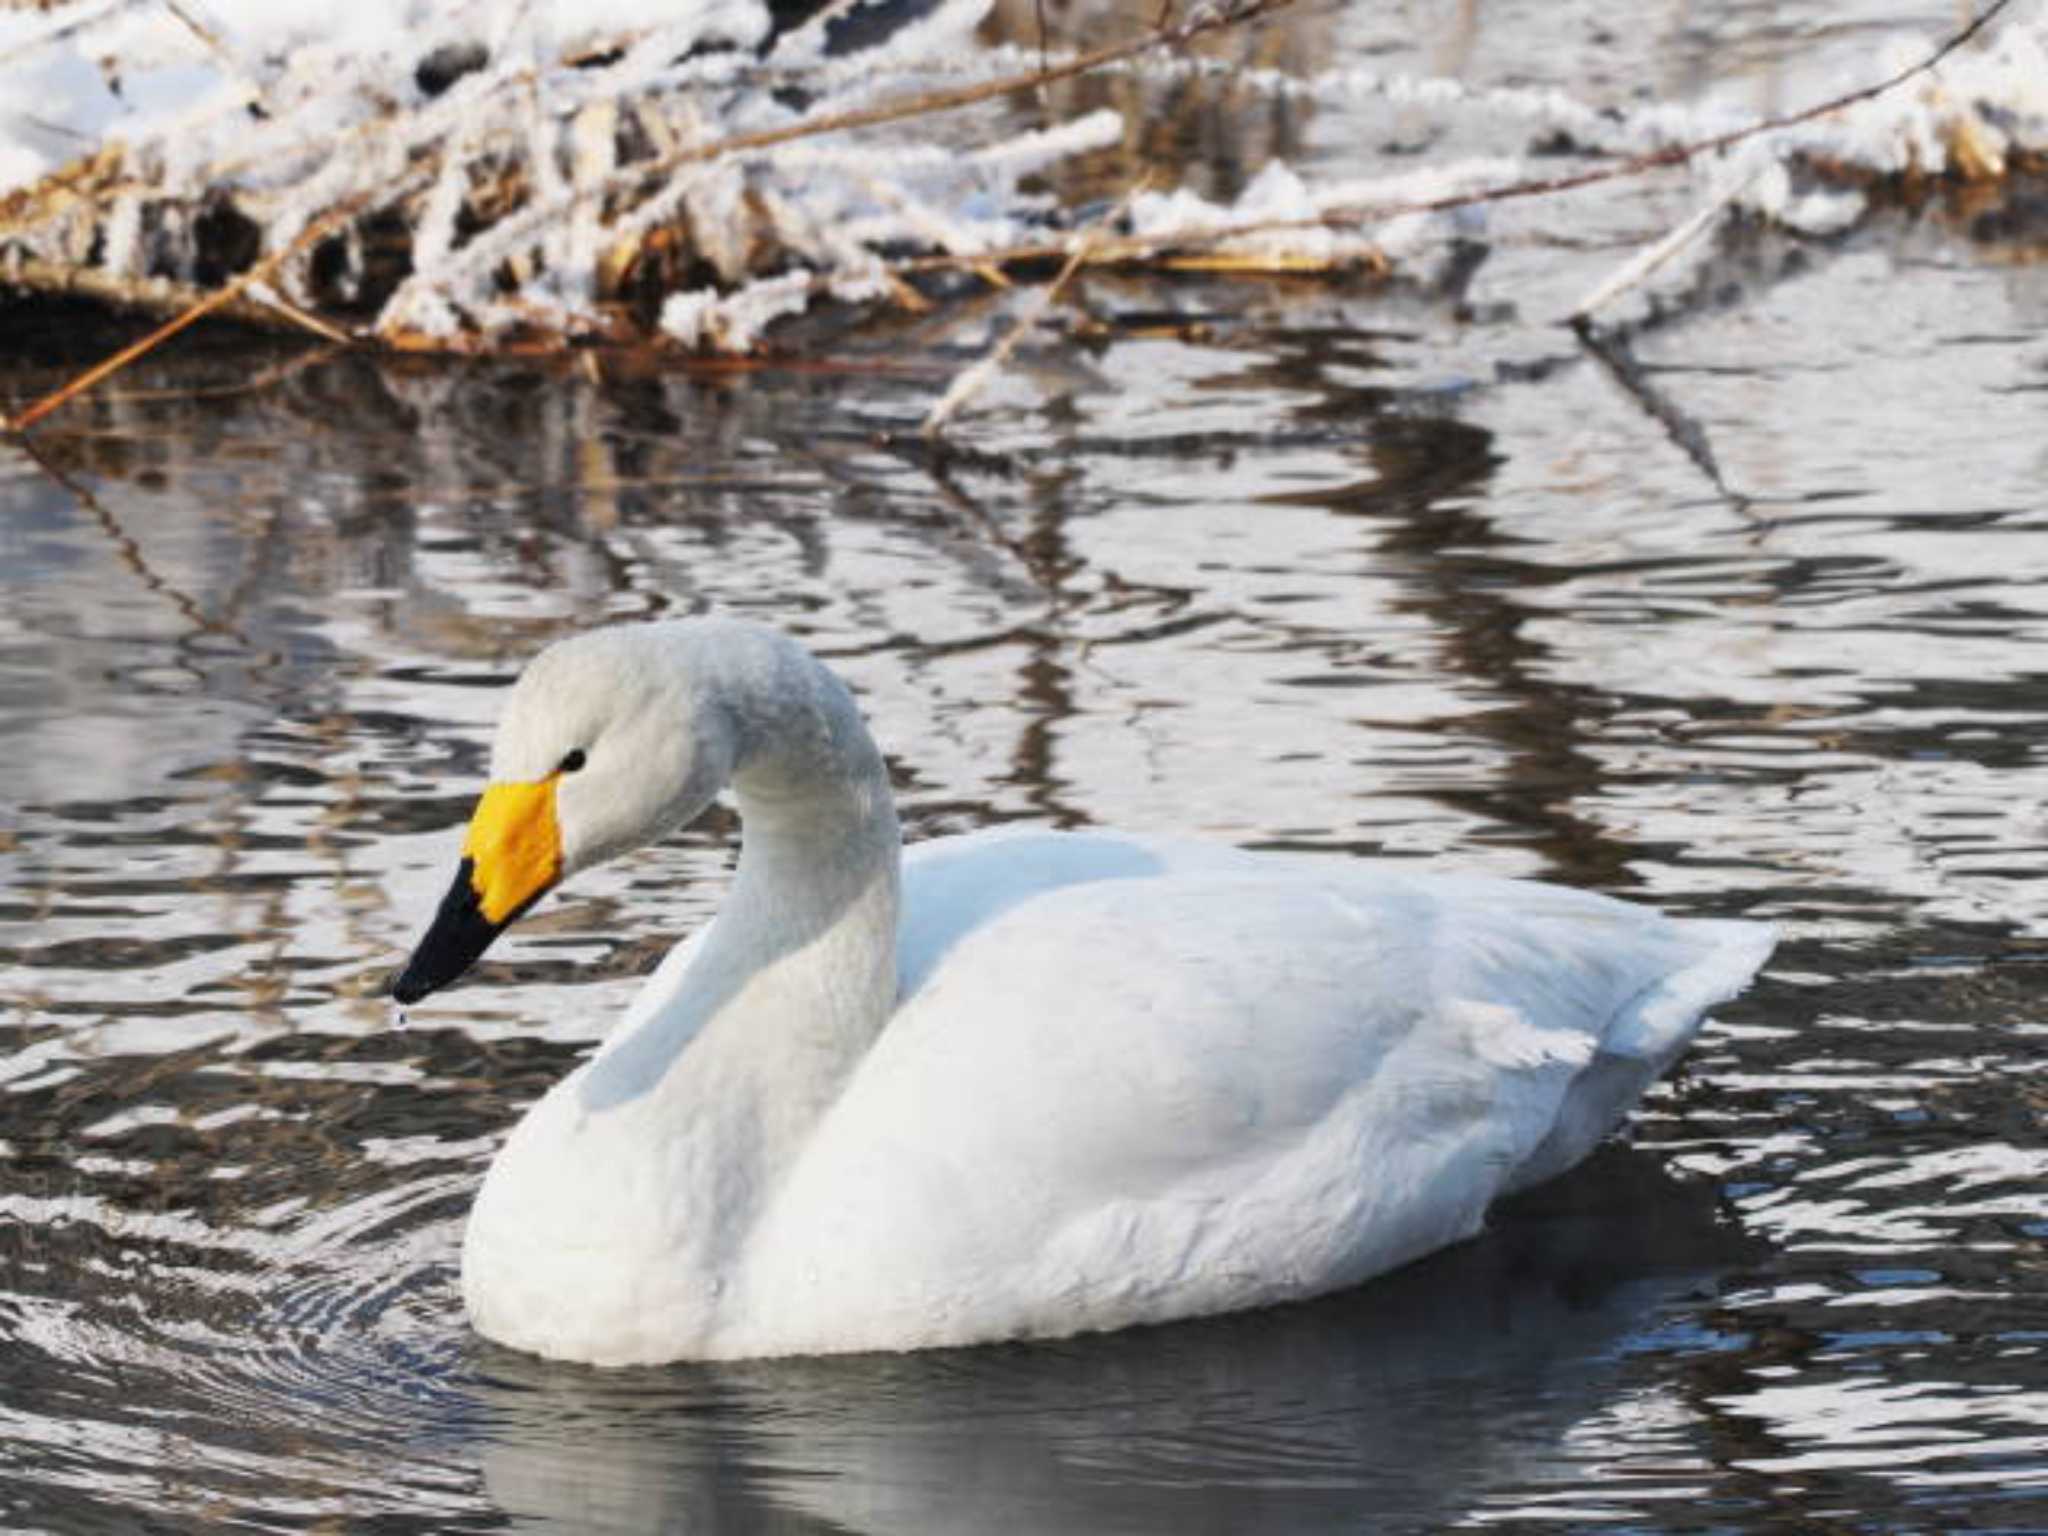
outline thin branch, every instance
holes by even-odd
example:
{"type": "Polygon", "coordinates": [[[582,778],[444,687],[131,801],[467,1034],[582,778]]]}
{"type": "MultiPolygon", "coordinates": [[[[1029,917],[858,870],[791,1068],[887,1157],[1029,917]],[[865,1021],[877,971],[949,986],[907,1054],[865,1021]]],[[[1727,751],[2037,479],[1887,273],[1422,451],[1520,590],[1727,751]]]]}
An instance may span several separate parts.
{"type": "Polygon", "coordinates": [[[338,347],[349,347],[356,340],[349,333],[296,304],[271,288],[268,283],[253,285],[248,291],[248,298],[272,310],[297,326],[338,347]]]}
{"type": "Polygon", "coordinates": [[[1396,214],[1443,211],[1479,204],[1554,193],[1689,162],[1701,155],[1722,150],[1756,137],[1793,127],[1885,94],[1927,72],[1977,37],[2013,0],[1993,0],[1987,9],[1918,62],[1881,81],[1846,93],[1799,111],[1770,118],[1705,139],[1681,143],[1628,158],[1612,165],[1567,176],[1518,182],[1472,194],[1462,194],[1386,209],[1365,210],[1351,217],[1376,221],[1396,214]]]}
{"type": "Polygon", "coordinates": [[[198,303],[142,338],[117,352],[34,403],[16,417],[0,419],[0,429],[15,434],[24,433],[42,418],[136,359],[146,354],[235,296],[235,292],[223,290],[198,303]]]}
{"type": "MultiPolygon", "coordinates": [[[[1372,250],[1361,251],[1355,260],[1343,261],[1285,254],[1217,253],[1206,248],[1244,236],[1293,229],[1320,229],[1329,227],[1319,218],[1247,222],[1161,236],[1097,236],[1085,253],[1084,265],[1102,267],[1144,266],[1249,276],[1322,275],[1363,265],[1385,270],[1385,260],[1372,250]]],[[[967,254],[940,254],[905,258],[889,264],[888,270],[896,275],[1036,266],[1061,261],[1074,252],[1069,235],[1052,233],[1044,239],[967,254]]]]}
{"type": "Polygon", "coordinates": [[[1567,322],[1576,325],[1590,322],[1593,312],[1640,284],[1713,225],[1724,211],[1747,191],[1763,170],[1762,162],[1749,166],[1746,173],[1730,177],[1726,185],[1693,213],[1659,240],[1643,248],[1588,293],[1567,316],[1567,322]]]}
{"type": "Polygon", "coordinates": [[[869,108],[854,109],[751,134],[739,135],[677,152],[667,160],[633,165],[630,170],[643,175],[678,165],[750,152],[813,136],[887,124],[908,118],[954,110],[1091,72],[1160,47],[1182,45],[1206,33],[1259,20],[1289,7],[1295,0],[1240,0],[1199,12],[1176,26],[1156,27],[1140,35],[1074,56],[1056,65],[869,108]]]}
{"type": "Polygon", "coordinates": [[[550,202],[547,212],[561,211],[626,186],[651,180],[683,167],[751,153],[808,138],[866,128],[951,111],[1085,74],[1164,46],[1176,46],[1213,31],[1262,19],[1290,7],[1296,0],[1235,0],[1171,26],[1154,28],[1138,36],[1083,53],[1048,68],[1003,76],[966,86],[921,94],[877,106],[831,113],[766,130],[735,135],[680,149],[652,160],[637,161],[603,177],[575,187],[550,202]]]}
{"type": "MultiPolygon", "coordinates": [[[[1916,63],[1875,84],[1859,88],[1798,111],[1769,118],[1709,138],[1670,145],[1605,166],[1565,176],[1529,180],[1421,200],[1328,209],[1312,217],[1249,221],[1148,239],[1129,237],[1101,242],[1090,259],[1095,263],[1126,264],[1154,261],[1166,252],[1191,252],[1249,235],[1325,229],[1356,230],[1400,216],[1443,212],[1489,203],[1552,194],[1681,164],[1767,134],[1798,125],[1885,94],[1927,72],[1978,36],[2013,0],[1992,0],[1990,7],[1916,63]]],[[[1065,250],[1060,242],[1050,241],[981,253],[975,261],[1012,265],[1054,259],[1065,250]]],[[[960,257],[917,257],[892,267],[899,272],[952,269],[965,264],[960,257]]],[[[1270,271],[1277,268],[1252,263],[1251,270],[1270,271]]]]}

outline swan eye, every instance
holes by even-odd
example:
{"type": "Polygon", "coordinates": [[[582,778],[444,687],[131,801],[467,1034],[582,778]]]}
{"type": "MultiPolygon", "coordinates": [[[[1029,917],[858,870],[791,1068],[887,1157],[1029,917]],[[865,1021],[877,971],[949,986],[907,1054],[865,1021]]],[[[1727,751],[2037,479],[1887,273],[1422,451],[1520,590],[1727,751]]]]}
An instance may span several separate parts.
{"type": "Polygon", "coordinates": [[[584,767],[587,759],[584,749],[574,749],[567,753],[558,766],[558,772],[565,773],[573,773],[584,767]]]}

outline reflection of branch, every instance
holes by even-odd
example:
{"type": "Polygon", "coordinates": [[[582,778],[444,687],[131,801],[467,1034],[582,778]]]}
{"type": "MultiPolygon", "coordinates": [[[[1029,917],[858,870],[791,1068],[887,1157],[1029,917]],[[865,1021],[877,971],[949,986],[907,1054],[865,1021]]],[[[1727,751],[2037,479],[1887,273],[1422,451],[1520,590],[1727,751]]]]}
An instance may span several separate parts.
{"type": "Polygon", "coordinates": [[[1732,507],[1746,514],[1751,498],[1731,488],[1723,477],[1703,426],[1650,380],[1624,337],[1604,334],[1582,317],[1575,320],[1572,327],[1587,350],[1602,363],[1621,388],[1655,420],[1732,507]]]}
{"type": "Polygon", "coordinates": [[[31,438],[23,437],[17,444],[46,475],[73,495],[109,538],[123,564],[127,566],[150,591],[168,600],[191,625],[195,634],[216,634],[226,636],[253,650],[254,645],[247,635],[231,623],[209,617],[195,599],[157,574],[147,561],[137,543],[116,518],[89,490],[51,463],[31,438]]]}
{"type": "Polygon", "coordinates": [[[946,506],[961,513],[1027,574],[1032,587],[1046,602],[1048,616],[1058,613],[1062,599],[1061,586],[1064,573],[1056,562],[1047,562],[1043,548],[1036,550],[1010,533],[992,511],[960,485],[951,472],[954,464],[972,459],[942,440],[892,434],[884,445],[899,450],[907,460],[920,464],[946,506]]]}
{"type": "Polygon", "coordinates": [[[251,375],[233,381],[171,389],[141,389],[112,391],[99,397],[108,404],[125,405],[158,401],[190,402],[195,400],[235,398],[259,394],[309,368],[321,366],[333,360],[343,349],[338,346],[325,346],[298,351],[251,375]]]}

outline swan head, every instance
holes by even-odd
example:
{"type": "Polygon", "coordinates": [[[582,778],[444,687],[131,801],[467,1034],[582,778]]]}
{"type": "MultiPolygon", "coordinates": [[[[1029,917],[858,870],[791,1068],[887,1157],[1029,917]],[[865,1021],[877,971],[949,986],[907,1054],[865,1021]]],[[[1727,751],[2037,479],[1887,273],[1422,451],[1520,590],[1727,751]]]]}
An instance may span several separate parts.
{"type": "Polygon", "coordinates": [[[561,881],[580,870],[658,838],[701,813],[733,774],[734,731],[690,660],[683,625],[644,625],[594,631],[556,643],[532,660],[510,691],[493,745],[489,781],[471,817],[454,881],[392,990],[399,1003],[410,1004],[457,979],[505,928],[561,881]]]}

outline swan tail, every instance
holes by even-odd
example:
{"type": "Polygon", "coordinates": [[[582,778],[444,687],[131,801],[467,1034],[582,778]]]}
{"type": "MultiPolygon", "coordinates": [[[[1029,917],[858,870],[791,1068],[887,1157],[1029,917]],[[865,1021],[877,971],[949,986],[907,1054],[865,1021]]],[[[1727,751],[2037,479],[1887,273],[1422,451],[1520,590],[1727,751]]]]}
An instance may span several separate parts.
{"type": "Polygon", "coordinates": [[[1584,1067],[1573,1076],[1549,1133],[1512,1172],[1502,1192],[1509,1193],[1539,1184],[1577,1164],[1617,1127],[1652,1082],[1671,1065],[1703,1025],[1707,1010],[1737,995],[1748,985],[1774,948],[1778,936],[1771,926],[1747,921],[1696,919],[1673,924],[1693,948],[1693,958],[1644,989],[1614,1016],[1584,1067]]]}

